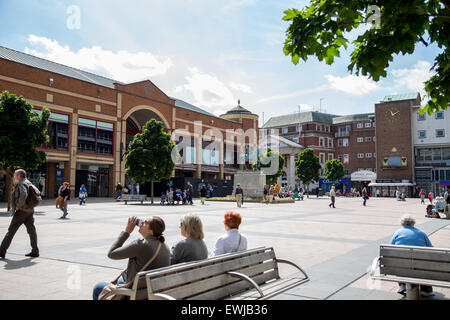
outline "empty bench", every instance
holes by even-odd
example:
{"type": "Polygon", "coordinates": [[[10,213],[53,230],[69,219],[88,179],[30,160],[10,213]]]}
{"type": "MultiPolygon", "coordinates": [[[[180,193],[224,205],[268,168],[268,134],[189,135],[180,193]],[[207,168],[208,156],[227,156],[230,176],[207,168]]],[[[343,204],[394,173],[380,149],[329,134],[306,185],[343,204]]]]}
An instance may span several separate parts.
{"type": "Polygon", "coordinates": [[[371,270],[371,278],[379,280],[392,281],[406,284],[406,297],[410,300],[420,299],[420,285],[450,288],[450,249],[426,247],[403,246],[395,245],[380,245],[380,256],[374,259],[371,270]]]}
{"type": "Polygon", "coordinates": [[[115,293],[122,294],[136,300],[207,300],[236,299],[243,300],[268,299],[308,281],[309,278],[301,268],[291,261],[276,258],[274,249],[263,247],[236,253],[227,254],[200,261],[185,263],[143,272],[137,274],[132,289],[118,289],[115,293]],[[298,269],[299,273],[284,279],[280,278],[278,267],[279,263],[288,264],[298,269]]]}
{"type": "Polygon", "coordinates": [[[127,204],[127,202],[132,201],[141,202],[142,205],[143,203],[143,202],[147,200],[147,199],[146,195],[134,195],[124,194],[116,201],[124,201],[126,206],[127,204]]]}

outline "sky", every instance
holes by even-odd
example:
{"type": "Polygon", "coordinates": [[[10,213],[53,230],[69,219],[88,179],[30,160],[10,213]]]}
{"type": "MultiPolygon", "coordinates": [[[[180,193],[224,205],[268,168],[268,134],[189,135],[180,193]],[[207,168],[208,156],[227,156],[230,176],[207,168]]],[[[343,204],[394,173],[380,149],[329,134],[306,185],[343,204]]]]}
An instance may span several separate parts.
{"type": "Polygon", "coordinates": [[[282,20],[284,10],[291,8],[303,9],[310,1],[272,0],[99,0],[92,1],[77,0],[0,0],[0,45],[111,78],[118,81],[128,83],[149,79],[169,96],[179,98],[215,114],[219,115],[236,106],[239,98],[242,106],[260,116],[260,123],[267,121],[271,117],[304,111],[317,110],[339,115],[373,112],[374,104],[382,100],[386,95],[413,92],[423,92],[423,82],[431,76],[430,68],[439,49],[418,44],[413,55],[395,57],[388,70],[388,77],[377,82],[350,74],[347,69],[350,59],[350,49],[342,53],[331,66],[312,58],[295,66],[283,52],[283,44],[288,23],[282,20]]]}

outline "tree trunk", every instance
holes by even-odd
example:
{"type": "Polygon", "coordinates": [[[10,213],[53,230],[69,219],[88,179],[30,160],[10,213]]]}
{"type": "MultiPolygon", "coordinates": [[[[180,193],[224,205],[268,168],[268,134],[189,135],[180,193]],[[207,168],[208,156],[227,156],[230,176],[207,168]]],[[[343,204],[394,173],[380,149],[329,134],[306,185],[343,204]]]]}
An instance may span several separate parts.
{"type": "Polygon", "coordinates": [[[152,179],[151,184],[151,204],[154,204],[154,182],[152,179]]]}
{"type": "Polygon", "coordinates": [[[309,184],[306,185],[307,191],[306,189],[307,193],[307,197],[309,200],[309,184]]]}

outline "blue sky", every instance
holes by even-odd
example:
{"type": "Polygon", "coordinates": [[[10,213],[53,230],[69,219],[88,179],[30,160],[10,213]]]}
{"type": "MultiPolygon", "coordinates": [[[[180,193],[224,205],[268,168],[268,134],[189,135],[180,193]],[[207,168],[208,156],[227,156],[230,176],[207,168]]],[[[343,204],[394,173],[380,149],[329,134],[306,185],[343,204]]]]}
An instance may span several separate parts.
{"type": "Polygon", "coordinates": [[[346,52],[331,67],[313,58],[294,66],[282,50],[287,23],[282,21],[283,11],[289,8],[303,8],[309,1],[245,0],[121,0],[70,1],[54,0],[0,0],[0,45],[40,56],[44,58],[126,82],[150,79],[170,96],[177,97],[218,115],[235,106],[239,98],[243,106],[267,120],[273,116],[297,112],[300,104],[302,111],[318,109],[322,97],[322,109],[329,113],[342,114],[372,112],[375,104],[386,95],[423,90],[423,81],[429,78],[431,65],[438,50],[434,47],[418,45],[413,56],[398,56],[390,67],[388,77],[376,83],[362,77],[351,76],[347,71],[350,51],[346,52]],[[79,20],[73,20],[74,11],[67,12],[72,5],[80,10],[79,20]],[[68,28],[68,22],[80,21],[80,28],[68,28]]]}

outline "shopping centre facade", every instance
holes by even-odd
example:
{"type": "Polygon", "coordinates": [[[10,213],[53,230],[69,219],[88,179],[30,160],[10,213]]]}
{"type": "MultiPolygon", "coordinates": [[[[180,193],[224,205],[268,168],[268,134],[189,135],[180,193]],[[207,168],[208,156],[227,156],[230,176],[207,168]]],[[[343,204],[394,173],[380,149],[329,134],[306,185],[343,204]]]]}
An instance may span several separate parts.
{"type": "MultiPolygon", "coordinates": [[[[166,131],[171,134],[178,130],[183,130],[191,136],[190,158],[177,165],[172,175],[173,179],[180,178],[205,179],[217,182],[224,182],[232,180],[235,173],[243,166],[239,153],[246,145],[256,149],[258,130],[258,116],[239,105],[220,117],[178,99],[170,97],[149,80],[127,84],[59,64],[0,46],[0,92],[6,91],[24,97],[38,113],[43,108],[49,109],[51,113],[48,129],[49,143],[41,149],[46,151],[48,161],[38,170],[30,173],[30,179],[41,188],[44,196],[52,198],[63,181],[69,181],[73,196],[81,184],[86,184],[90,195],[103,197],[112,196],[116,183],[131,184],[125,172],[125,157],[128,144],[149,120],[153,118],[162,122],[166,131]],[[222,137],[213,139],[216,146],[211,149],[210,142],[203,139],[203,135],[209,128],[222,133],[222,137]],[[246,136],[247,131],[255,134],[246,136]],[[245,144],[240,142],[243,137],[245,144]]],[[[0,172],[0,198],[4,193],[7,176],[0,172]]]]}

